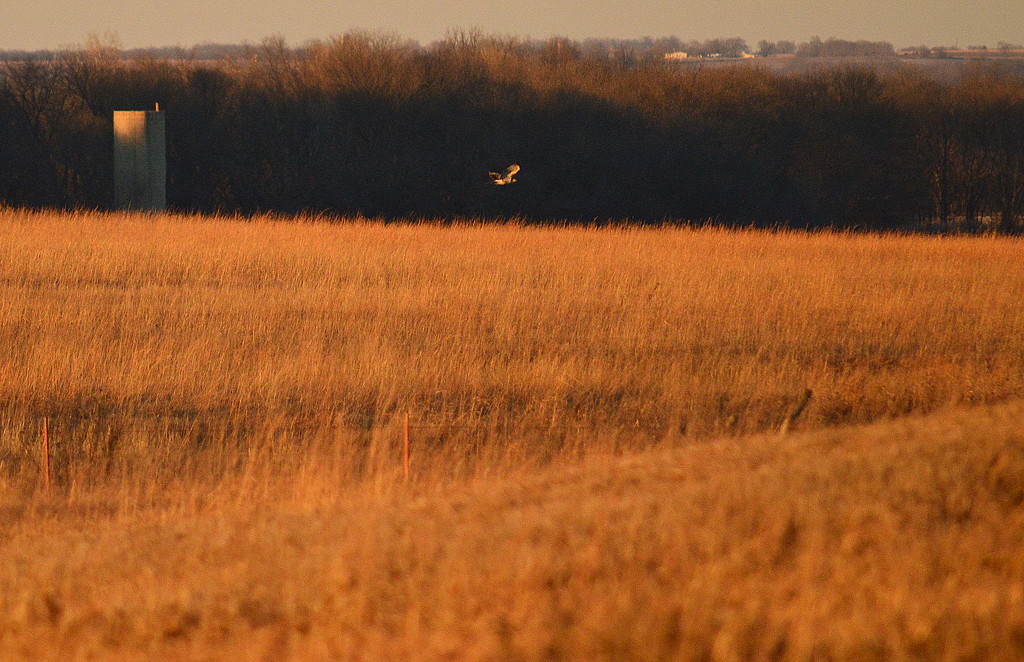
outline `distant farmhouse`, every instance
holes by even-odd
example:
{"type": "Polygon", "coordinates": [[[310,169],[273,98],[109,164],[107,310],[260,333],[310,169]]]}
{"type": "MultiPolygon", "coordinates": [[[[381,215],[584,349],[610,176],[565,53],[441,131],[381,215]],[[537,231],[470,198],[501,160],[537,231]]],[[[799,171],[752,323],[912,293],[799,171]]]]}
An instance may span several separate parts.
{"type": "Polygon", "coordinates": [[[698,55],[690,56],[687,52],[679,51],[664,54],[664,59],[668,61],[681,61],[689,59],[745,59],[758,57],[756,55],[748,53],[744,51],[734,56],[724,55],[721,53],[711,53],[703,55],[698,55]]]}

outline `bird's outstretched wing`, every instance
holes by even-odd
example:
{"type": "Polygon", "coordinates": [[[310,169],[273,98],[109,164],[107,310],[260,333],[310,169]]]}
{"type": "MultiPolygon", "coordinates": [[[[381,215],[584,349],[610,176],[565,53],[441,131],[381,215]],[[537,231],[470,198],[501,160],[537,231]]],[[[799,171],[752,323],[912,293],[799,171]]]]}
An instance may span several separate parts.
{"type": "Polygon", "coordinates": [[[488,173],[495,185],[505,185],[516,181],[514,178],[515,174],[519,172],[520,168],[519,164],[513,163],[500,174],[493,172],[488,173]]]}

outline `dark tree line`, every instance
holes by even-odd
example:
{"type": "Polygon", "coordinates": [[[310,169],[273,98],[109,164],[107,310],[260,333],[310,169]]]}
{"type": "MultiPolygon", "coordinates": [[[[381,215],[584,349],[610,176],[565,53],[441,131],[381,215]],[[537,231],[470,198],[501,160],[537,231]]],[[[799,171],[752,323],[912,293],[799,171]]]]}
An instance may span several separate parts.
{"type": "Polygon", "coordinates": [[[809,41],[801,44],[794,50],[797,57],[895,57],[895,50],[890,42],[852,41],[834,38],[823,41],[818,37],[814,37],[809,41]]]}
{"type": "Polygon", "coordinates": [[[160,107],[167,112],[169,204],[176,209],[203,211],[317,211],[442,218],[459,216],[516,217],[534,221],[707,219],[736,224],[886,228],[918,227],[1019,230],[1024,226],[1024,80],[993,65],[975,65],[954,81],[939,81],[908,67],[884,73],[864,66],[825,69],[803,74],[778,74],[756,67],[678,68],[617,53],[594,54],[569,39],[553,39],[541,44],[459,33],[426,49],[393,38],[355,35],[292,50],[276,38],[222,61],[147,58],[126,60],[115,49],[99,46],[62,53],[53,61],[0,62],[0,204],[108,208],[112,199],[112,110],[160,107]],[[523,166],[514,186],[492,187],[486,173],[517,161],[523,166]]]}

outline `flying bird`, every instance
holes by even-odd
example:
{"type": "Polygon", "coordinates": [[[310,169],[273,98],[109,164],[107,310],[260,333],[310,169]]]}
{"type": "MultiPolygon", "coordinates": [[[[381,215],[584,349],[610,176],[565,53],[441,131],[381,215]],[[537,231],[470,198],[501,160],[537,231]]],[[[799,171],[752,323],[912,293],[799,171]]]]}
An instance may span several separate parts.
{"type": "Polygon", "coordinates": [[[488,173],[495,185],[503,185],[512,183],[517,181],[514,177],[520,170],[520,165],[517,163],[513,163],[501,173],[491,172],[488,173]]]}

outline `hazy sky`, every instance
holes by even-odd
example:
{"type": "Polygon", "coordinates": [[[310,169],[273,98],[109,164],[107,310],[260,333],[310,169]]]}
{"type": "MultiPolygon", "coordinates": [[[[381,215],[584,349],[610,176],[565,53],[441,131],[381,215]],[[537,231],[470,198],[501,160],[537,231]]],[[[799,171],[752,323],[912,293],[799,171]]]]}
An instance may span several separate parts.
{"type": "Polygon", "coordinates": [[[572,38],[607,37],[677,36],[684,40],[739,36],[754,45],[759,39],[805,41],[813,36],[890,41],[896,46],[1013,43],[1024,42],[1024,2],[1020,0],[758,0],[449,0],[442,2],[417,0],[0,0],[0,49],[40,49],[80,44],[91,34],[115,33],[124,47],[177,45],[188,46],[204,42],[241,43],[279,34],[293,45],[359,28],[393,33],[425,43],[441,38],[448,28],[479,28],[484,32],[543,38],[558,34],[572,38]]]}

